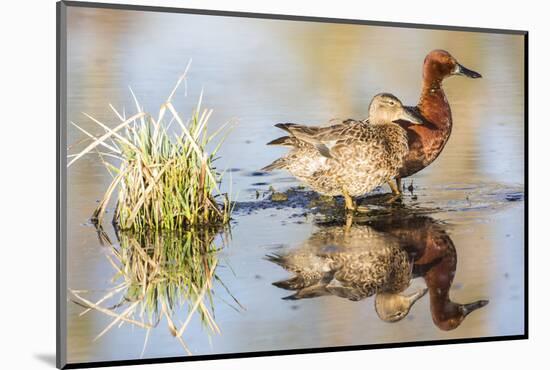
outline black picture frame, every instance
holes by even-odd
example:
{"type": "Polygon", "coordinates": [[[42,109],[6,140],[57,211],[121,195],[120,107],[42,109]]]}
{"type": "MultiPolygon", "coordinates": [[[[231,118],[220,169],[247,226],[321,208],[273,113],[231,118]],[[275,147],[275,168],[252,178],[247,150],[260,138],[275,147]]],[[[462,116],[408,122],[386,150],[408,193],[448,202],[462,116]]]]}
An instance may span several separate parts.
{"type": "Polygon", "coordinates": [[[528,236],[529,224],[529,183],[528,179],[529,163],[529,115],[528,109],[529,105],[528,88],[529,79],[528,40],[529,32],[525,30],[499,29],[391,22],[290,15],[241,12],[150,6],[72,1],[61,1],[56,3],[56,36],[57,40],[56,87],[56,127],[57,131],[56,154],[56,276],[56,300],[57,304],[56,317],[56,367],[62,369],[83,368],[180,362],[256,357],[350,351],[390,348],[424,346],[520,340],[529,338],[528,260],[529,244],[528,236]],[[525,126],[524,147],[524,182],[525,186],[524,203],[524,314],[524,333],[520,335],[490,336],[485,337],[405,342],[301,349],[281,350],[203,355],[196,355],[184,357],[168,357],[148,359],[132,359],[116,361],[105,361],[82,363],[66,363],[66,338],[67,268],[67,232],[66,228],[67,216],[67,169],[66,147],[67,149],[66,84],[67,36],[66,13],[68,7],[77,7],[204,15],[299,21],[364,25],[389,27],[455,31],[520,35],[524,37],[524,117],[525,126]]]}

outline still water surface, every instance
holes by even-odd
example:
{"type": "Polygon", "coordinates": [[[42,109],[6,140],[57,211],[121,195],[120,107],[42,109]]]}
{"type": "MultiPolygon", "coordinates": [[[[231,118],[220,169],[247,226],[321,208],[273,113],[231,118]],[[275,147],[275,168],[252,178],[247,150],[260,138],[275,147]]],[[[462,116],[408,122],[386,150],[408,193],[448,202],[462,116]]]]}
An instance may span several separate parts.
{"type": "MultiPolygon", "coordinates": [[[[109,103],[132,112],[133,103],[127,88],[130,84],[147,111],[156,111],[191,58],[187,97],[178,93],[175,104],[181,112],[189,112],[204,87],[204,105],[213,108],[212,129],[233,118],[239,122],[220,152],[219,169],[233,169],[225,178],[224,189],[231,188],[243,205],[237,209],[230,237],[215,239],[222,246],[216,273],[242,306],[237,309],[219,282],[214,285],[215,320],[222,333],[209,335],[198,319],[193,320],[183,336],[192,354],[209,354],[522,334],[524,311],[524,244],[523,165],[524,151],[523,40],[520,36],[390,28],[174,14],[70,8],[68,12],[68,118],[95,134],[98,128],[80,113],[85,112],[113,125],[117,120],[107,107],[109,103]],[[334,295],[300,300],[282,300],[291,293],[271,284],[292,275],[265,258],[267,254],[292,252],[309,245],[318,233],[340,232],[342,225],[319,225],[317,214],[302,203],[271,204],[263,195],[271,186],[282,192],[299,184],[283,171],[258,177],[255,172],[285,152],[264,144],[281,134],[272,126],[280,121],[319,124],[332,118],[365,117],[371,96],[384,90],[398,96],[406,104],[415,105],[421,84],[421,64],[426,53],[438,47],[450,51],[462,64],[483,74],[483,79],[450,78],[443,85],[453,111],[454,133],[438,161],[414,177],[414,192],[405,194],[404,211],[414,222],[414,230],[396,220],[391,226],[353,225],[357,228],[373,229],[381,239],[399,237],[427,245],[433,230],[451,240],[443,245],[457,266],[444,271],[455,279],[449,287],[450,299],[463,304],[486,298],[490,304],[472,313],[455,330],[441,331],[432,318],[429,294],[418,300],[404,320],[392,324],[380,320],[375,311],[373,297],[354,302],[334,295]]],[[[88,156],[68,169],[68,287],[89,292],[87,296],[96,301],[117,284],[111,280],[116,272],[109,261],[112,249],[99,243],[96,231],[87,221],[111,179],[96,156],[88,156]]],[[[116,326],[96,341],[92,340],[114,319],[94,310],[80,317],[83,307],[68,301],[68,362],[83,362],[186,355],[163,322],[152,330],[143,351],[146,330],[130,325],[116,326]]],[[[68,145],[84,138],[77,129],[68,126],[68,145]]],[[[415,278],[407,292],[427,287],[426,278],[415,278]]],[[[112,229],[107,230],[112,240],[117,241],[112,229]]],[[[183,322],[187,310],[179,312],[183,322]]]]}

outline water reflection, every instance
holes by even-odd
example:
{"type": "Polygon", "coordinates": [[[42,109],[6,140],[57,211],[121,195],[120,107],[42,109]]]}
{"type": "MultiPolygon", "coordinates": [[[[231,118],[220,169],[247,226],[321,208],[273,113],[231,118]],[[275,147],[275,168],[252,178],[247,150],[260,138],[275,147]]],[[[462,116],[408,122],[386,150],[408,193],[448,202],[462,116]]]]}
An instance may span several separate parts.
{"type": "Polygon", "coordinates": [[[101,244],[110,248],[106,257],[116,272],[112,279],[113,286],[98,300],[93,302],[86,296],[93,292],[78,290],[70,290],[74,302],[86,309],[79,314],[82,316],[93,310],[114,318],[112,322],[94,338],[94,342],[118,324],[128,323],[147,330],[143,350],[145,351],[150,330],[165,322],[172,336],[176,338],[186,353],[192,354],[182,336],[192,318],[197,314],[208,333],[220,333],[219,328],[214,319],[213,284],[215,280],[221,282],[215,271],[218,265],[218,248],[215,242],[218,232],[207,230],[190,230],[179,232],[152,232],[138,234],[123,232],[116,232],[118,244],[112,243],[108,235],[99,225],[96,229],[101,244]]]}
{"type": "Polygon", "coordinates": [[[365,223],[358,219],[351,227],[349,222],[334,222],[318,225],[320,229],[298,248],[283,254],[271,254],[265,257],[293,274],[292,278],[272,283],[277,287],[295,292],[284,298],[294,300],[331,295],[354,301],[359,301],[375,295],[375,310],[381,320],[388,322],[396,322],[407,316],[412,306],[428,292],[433,323],[441,330],[451,330],[457,328],[470,313],[488,304],[488,300],[479,300],[464,304],[455,302],[449,297],[457,267],[457,252],[453,242],[441,223],[428,216],[404,208],[365,223]],[[414,278],[422,278],[428,287],[409,293],[405,293],[414,278]]]}

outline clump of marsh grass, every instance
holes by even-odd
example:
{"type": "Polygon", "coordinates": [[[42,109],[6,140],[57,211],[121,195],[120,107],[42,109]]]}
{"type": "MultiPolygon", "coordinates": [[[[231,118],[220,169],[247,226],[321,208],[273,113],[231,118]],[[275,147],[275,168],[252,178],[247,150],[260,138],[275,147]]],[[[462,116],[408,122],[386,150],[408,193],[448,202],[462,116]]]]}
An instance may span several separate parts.
{"type": "Polygon", "coordinates": [[[104,230],[98,227],[98,234],[102,243],[111,247],[111,254],[106,256],[116,272],[112,280],[114,285],[104,296],[94,302],[85,297],[87,291],[70,290],[75,302],[86,309],[80,315],[84,315],[93,310],[114,318],[93,340],[99,339],[116,325],[131,324],[147,330],[143,350],[145,350],[150,330],[165,320],[170,333],[175,337],[186,352],[192,354],[182,336],[194,316],[197,314],[208,333],[219,333],[220,330],[214,319],[213,284],[215,280],[227,291],[237,305],[241,305],[230,293],[215,272],[218,262],[218,249],[214,242],[216,234],[205,229],[179,232],[156,231],[148,233],[118,232],[119,246],[113,245],[104,230]],[[179,308],[187,311],[182,318],[175,317],[179,308]]]}
{"type": "Polygon", "coordinates": [[[88,114],[83,113],[105,131],[101,136],[94,136],[75,123],[70,122],[86,135],[92,142],[80,152],[69,156],[68,167],[87,154],[97,153],[113,177],[112,181],[92,216],[94,222],[101,224],[108,205],[118,187],[118,195],[113,221],[122,230],[142,231],[148,229],[169,230],[208,225],[221,225],[229,222],[231,211],[231,203],[227,194],[222,194],[219,189],[222,176],[213,165],[217,153],[225,138],[229,122],[223,125],[213,133],[208,133],[208,123],[213,110],[201,108],[202,92],[196,108],[185,122],[176,110],[172,102],[173,97],[181,83],[186,81],[186,76],[190,63],[180,78],[156,117],[144,111],[131,89],[137,112],[129,117],[109,105],[120,121],[115,127],[111,128],[88,114]],[[168,130],[174,122],[179,127],[180,133],[171,137],[168,130]],[[106,157],[118,160],[118,166],[108,162],[106,157]],[[205,148],[213,144],[213,150],[209,153],[205,148]],[[221,135],[217,143],[212,142],[221,135]]]}

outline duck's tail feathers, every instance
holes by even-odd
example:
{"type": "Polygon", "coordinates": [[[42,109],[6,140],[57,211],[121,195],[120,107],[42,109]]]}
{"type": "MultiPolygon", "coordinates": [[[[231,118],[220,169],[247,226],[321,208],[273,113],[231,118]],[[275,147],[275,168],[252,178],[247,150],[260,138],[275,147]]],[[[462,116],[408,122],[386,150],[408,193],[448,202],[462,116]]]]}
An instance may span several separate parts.
{"type": "Polygon", "coordinates": [[[333,158],[332,154],[329,147],[318,139],[317,135],[321,132],[322,128],[308,126],[291,123],[280,123],[275,125],[275,126],[284,130],[290,134],[290,137],[281,137],[267,144],[270,145],[299,146],[301,142],[313,145],[319,152],[323,156],[327,158],[333,158]]]}
{"type": "Polygon", "coordinates": [[[261,171],[269,172],[270,171],[277,169],[283,169],[286,167],[287,163],[285,158],[279,158],[270,164],[262,168],[261,171]]]}
{"type": "Polygon", "coordinates": [[[273,253],[265,255],[264,259],[265,259],[270,262],[274,263],[286,269],[290,264],[291,266],[291,261],[287,255],[276,253],[273,253]]]}
{"type": "Polygon", "coordinates": [[[303,140],[304,137],[307,138],[318,134],[322,128],[317,127],[298,124],[292,123],[280,123],[275,125],[275,126],[287,132],[292,136],[296,137],[303,140]]]}
{"type": "Polygon", "coordinates": [[[304,278],[301,276],[296,276],[289,279],[274,282],[271,284],[279,288],[287,290],[296,290],[303,289],[306,285],[304,278]]]}
{"type": "Polygon", "coordinates": [[[316,146],[323,145],[317,136],[318,136],[322,129],[318,127],[299,125],[295,123],[279,123],[275,125],[275,126],[289,133],[291,138],[297,141],[302,141],[310,144],[316,146]]]}
{"type": "Polygon", "coordinates": [[[288,136],[284,136],[276,139],[266,144],[269,145],[289,146],[297,146],[299,142],[296,138],[288,136]]]}
{"type": "Polygon", "coordinates": [[[291,127],[302,126],[294,123],[279,123],[274,126],[278,128],[279,128],[287,132],[291,133],[291,127]]]}

